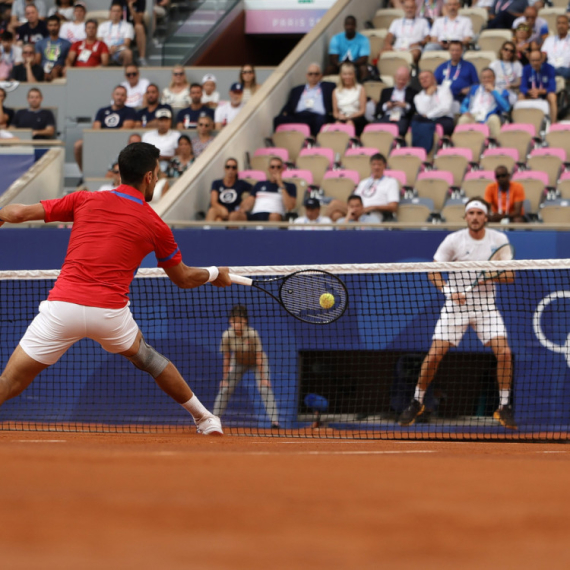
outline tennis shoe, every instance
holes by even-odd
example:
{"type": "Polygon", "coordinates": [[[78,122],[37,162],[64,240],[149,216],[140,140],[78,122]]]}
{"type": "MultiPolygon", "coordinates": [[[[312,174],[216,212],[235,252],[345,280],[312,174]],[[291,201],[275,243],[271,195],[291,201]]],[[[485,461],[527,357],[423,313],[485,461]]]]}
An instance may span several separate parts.
{"type": "Polygon", "coordinates": [[[499,421],[502,426],[509,429],[519,429],[515,421],[513,411],[511,405],[506,406],[501,406],[494,412],[493,416],[495,420],[499,421]]]}
{"type": "Polygon", "coordinates": [[[218,436],[223,435],[223,432],[220,418],[216,416],[212,415],[203,418],[197,422],[197,433],[204,435],[209,435],[218,436]]]}
{"type": "Polygon", "coordinates": [[[416,399],[412,399],[412,400],[408,407],[401,414],[398,419],[398,423],[403,426],[410,426],[414,424],[416,420],[425,410],[425,406],[416,399]]]}

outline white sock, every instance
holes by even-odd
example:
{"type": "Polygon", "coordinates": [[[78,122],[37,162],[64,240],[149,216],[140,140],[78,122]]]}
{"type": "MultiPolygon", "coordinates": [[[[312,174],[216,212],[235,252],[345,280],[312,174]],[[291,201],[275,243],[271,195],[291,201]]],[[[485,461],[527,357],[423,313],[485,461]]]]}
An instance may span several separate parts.
{"type": "Polygon", "coordinates": [[[416,386],[414,397],[416,400],[423,404],[425,393],[427,391],[422,389],[418,386],[416,386]]]}
{"type": "Polygon", "coordinates": [[[212,415],[202,404],[194,394],[191,399],[181,405],[191,414],[196,422],[200,421],[204,416],[208,416],[212,415]]]}
{"type": "Polygon", "coordinates": [[[500,407],[507,406],[509,403],[510,390],[499,390],[500,402],[500,407]]]}

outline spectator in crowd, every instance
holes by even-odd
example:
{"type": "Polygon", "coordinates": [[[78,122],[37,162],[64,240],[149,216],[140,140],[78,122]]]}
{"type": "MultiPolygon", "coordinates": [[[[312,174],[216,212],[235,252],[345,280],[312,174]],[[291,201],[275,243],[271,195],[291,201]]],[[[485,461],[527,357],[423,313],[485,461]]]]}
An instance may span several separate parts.
{"type": "Polygon", "coordinates": [[[26,10],[28,6],[33,6],[37,9],[38,17],[41,21],[45,20],[47,13],[46,6],[43,0],[14,0],[12,4],[11,13],[12,21],[12,25],[14,28],[24,23],[29,20],[26,10]]]}
{"type": "Polygon", "coordinates": [[[40,40],[35,44],[36,58],[35,63],[42,66],[44,73],[44,80],[49,81],[63,76],[65,64],[71,46],[70,42],[59,37],[60,23],[58,16],[53,15],[47,18],[48,37],[40,40]]]}
{"type": "Polygon", "coordinates": [[[42,20],[39,19],[38,9],[32,4],[25,7],[25,17],[27,22],[18,27],[16,31],[16,34],[18,41],[24,44],[29,43],[34,44],[44,38],[49,36],[46,23],[42,20]]]}
{"type": "Polygon", "coordinates": [[[366,122],[364,115],[366,110],[366,94],[362,85],[357,82],[356,70],[353,64],[349,62],[345,62],[340,67],[340,71],[338,85],[333,92],[333,116],[337,123],[353,125],[357,136],[361,134],[366,122]]]}
{"type": "Polygon", "coordinates": [[[512,29],[515,31],[519,24],[527,24],[531,31],[531,35],[528,41],[533,45],[533,49],[538,49],[547,37],[549,33],[547,21],[542,18],[538,17],[538,9],[534,6],[528,6],[524,11],[523,16],[515,19],[512,25],[512,29]]]}
{"type": "Polygon", "coordinates": [[[85,31],[86,35],[85,39],[77,41],[71,45],[66,64],[66,67],[95,67],[108,66],[109,62],[109,50],[107,46],[104,42],[97,39],[97,33],[98,25],[97,21],[93,19],[89,19],[85,24],[85,31]]]}
{"type": "Polygon", "coordinates": [[[208,116],[214,119],[214,111],[207,106],[202,104],[202,86],[196,82],[190,85],[190,106],[179,111],[176,120],[178,129],[195,129],[199,118],[203,116],[208,116]]]}
{"type": "Polygon", "coordinates": [[[294,184],[285,182],[281,179],[284,167],[283,161],[278,157],[271,157],[269,163],[268,180],[256,183],[250,193],[250,196],[245,199],[243,205],[243,210],[249,212],[248,219],[252,221],[270,221],[274,222],[283,220],[285,213],[295,208],[297,191],[294,184]]]}
{"type": "Polygon", "coordinates": [[[463,59],[463,46],[461,42],[457,41],[450,41],[449,44],[450,61],[441,64],[437,68],[434,74],[439,85],[447,85],[451,91],[454,99],[453,113],[458,114],[460,109],[460,104],[469,91],[472,86],[478,84],[479,80],[476,68],[472,63],[463,59]]]}
{"type": "Polygon", "coordinates": [[[217,107],[220,101],[220,95],[216,88],[217,79],[213,74],[206,74],[202,79],[202,85],[203,91],[202,100],[202,104],[206,105],[213,109],[217,107]]]}
{"type": "Polygon", "coordinates": [[[61,22],[67,22],[73,20],[74,16],[74,5],[73,0],[55,0],[56,5],[51,7],[48,12],[48,16],[57,15],[61,22]]]}
{"type": "Polygon", "coordinates": [[[13,27],[11,24],[11,4],[0,3],[0,33],[7,31],[11,31],[13,34],[13,27]]]}
{"type": "Polygon", "coordinates": [[[405,0],[403,6],[405,16],[395,20],[391,23],[382,51],[409,51],[412,55],[416,65],[421,56],[422,49],[429,39],[430,31],[430,27],[428,21],[423,17],[416,17],[416,4],[415,0],[405,0]]]}
{"type": "MultiPolygon", "coordinates": [[[[141,142],[142,142],[142,138],[140,134],[136,133],[131,133],[133,134],[129,135],[128,141],[126,146],[127,146],[134,143],[141,142]]],[[[107,178],[113,178],[114,175],[113,170],[113,165],[116,163],[111,163],[108,167],[105,176],[107,178]]]]}
{"type": "Polygon", "coordinates": [[[510,171],[504,166],[498,166],[495,170],[495,176],[496,182],[488,185],[485,190],[484,199],[490,206],[491,212],[488,216],[490,222],[510,222],[521,223],[525,221],[523,215],[523,203],[525,199],[524,187],[520,183],[510,181],[510,171]]]}
{"type": "Polygon", "coordinates": [[[14,44],[14,37],[12,33],[8,31],[5,31],[0,34],[0,81],[6,81],[10,76],[14,66],[23,62],[22,48],[14,44]]]}
{"type": "Polygon", "coordinates": [[[155,114],[158,125],[157,129],[150,130],[144,133],[142,138],[142,142],[152,144],[159,149],[160,153],[159,159],[160,167],[164,173],[167,169],[170,161],[175,155],[178,144],[180,133],[171,129],[172,121],[172,112],[168,109],[158,109],[155,114]]]}
{"type": "Polygon", "coordinates": [[[146,100],[147,106],[137,112],[137,116],[135,126],[135,128],[158,128],[158,120],[156,117],[156,111],[163,109],[168,109],[172,115],[172,109],[170,105],[159,103],[159,88],[156,84],[152,83],[148,85],[146,92],[146,100]]]}
{"type": "Polygon", "coordinates": [[[106,177],[111,178],[110,182],[104,184],[98,188],[98,192],[99,191],[113,190],[121,184],[121,179],[118,164],[118,162],[114,162],[112,166],[110,171],[111,175],[110,177],[106,176],[106,177]]]}
{"type": "Polygon", "coordinates": [[[186,135],[180,135],[178,139],[178,143],[175,156],[170,161],[166,174],[168,178],[178,178],[194,163],[195,159],[190,138],[186,135]]]}
{"type": "MultiPolygon", "coordinates": [[[[431,25],[437,18],[441,16],[443,11],[444,1],[442,0],[436,0],[432,2],[429,0],[415,0],[416,12],[415,14],[417,18],[426,18],[431,25]]],[[[390,0],[391,5],[395,8],[405,10],[405,0],[390,0]]]]}
{"type": "Polygon", "coordinates": [[[11,73],[10,79],[21,83],[26,82],[30,83],[43,82],[44,80],[44,72],[42,66],[35,63],[36,54],[34,44],[25,44],[22,48],[23,62],[14,66],[11,73]]]}
{"type": "Polygon", "coordinates": [[[163,89],[161,100],[161,103],[169,105],[173,107],[186,107],[191,104],[190,91],[190,85],[186,77],[184,67],[180,65],[176,65],[172,70],[172,79],[170,85],[163,89]]]}
{"type": "Polygon", "coordinates": [[[519,88],[521,81],[523,68],[520,62],[516,58],[516,47],[513,41],[506,41],[502,45],[498,59],[492,62],[489,66],[495,73],[495,84],[497,89],[502,90],[507,90],[509,95],[509,102],[512,107],[517,99],[517,94],[514,90],[519,88]]]}
{"type": "Polygon", "coordinates": [[[494,2],[489,15],[489,20],[487,23],[487,28],[492,29],[511,29],[516,18],[523,17],[525,9],[529,6],[528,0],[494,0],[494,2]]]}
{"type": "Polygon", "coordinates": [[[497,89],[495,85],[495,75],[491,68],[485,68],[481,73],[481,84],[472,86],[470,91],[462,102],[461,111],[462,115],[459,119],[458,124],[463,124],[480,123],[487,124],[491,137],[496,139],[500,133],[501,123],[501,113],[508,113],[510,109],[509,96],[507,91],[497,89]]]}
{"type": "Polygon", "coordinates": [[[163,20],[166,16],[169,10],[171,4],[170,0],[155,0],[153,8],[153,24],[152,29],[155,30],[157,29],[157,24],[158,20],[163,20]]]}
{"type": "Polygon", "coordinates": [[[541,50],[548,64],[552,66],[555,70],[555,74],[562,77],[566,80],[570,80],[570,37],[568,36],[569,24],[569,16],[564,14],[556,17],[557,35],[548,37],[545,41],[541,50]]]}
{"type": "Polygon", "coordinates": [[[556,88],[555,69],[549,64],[542,61],[542,55],[540,51],[536,50],[530,53],[530,64],[523,68],[523,74],[520,87],[519,100],[515,105],[515,109],[522,108],[537,108],[543,110],[545,115],[549,115],[552,123],[556,122],[557,118],[557,107],[556,88]]]}
{"type": "MultiPolygon", "coordinates": [[[[60,29],[60,37],[69,41],[73,44],[76,42],[86,39],[87,35],[86,30],[86,23],[85,19],[86,13],[86,7],[85,3],[81,1],[76,1],[73,7],[73,20],[63,23],[60,29]]],[[[90,20],[94,22],[99,23],[95,20],[90,20]]]]}
{"type": "Polygon", "coordinates": [[[252,192],[252,186],[247,182],[238,178],[238,163],[236,159],[232,158],[228,158],[225,163],[224,168],[224,175],[223,179],[213,181],[210,194],[210,207],[206,216],[206,221],[247,221],[247,212],[244,208],[243,200],[244,194],[252,192]]]}
{"type": "Polygon", "coordinates": [[[146,57],[146,31],[144,21],[144,16],[146,8],[146,0],[113,0],[112,5],[118,4],[121,8],[122,18],[131,25],[134,29],[136,43],[139,56],[139,66],[147,66],[146,57]]]}
{"type": "Polygon", "coordinates": [[[341,64],[347,61],[352,62],[357,69],[360,80],[363,81],[368,78],[368,72],[367,65],[370,54],[370,43],[367,37],[357,32],[357,22],[354,16],[349,15],[345,18],[344,25],[344,31],[332,37],[329,47],[329,64],[326,70],[326,75],[332,75],[338,73],[341,64]]]}
{"type": "Polygon", "coordinates": [[[146,92],[150,82],[148,79],[140,77],[140,72],[138,66],[134,64],[130,64],[125,67],[125,76],[126,80],[121,83],[127,91],[127,96],[126,105],[133,108],[145,106],[147,105],[146,98],[146,92]]]}
{"type": "Polygon", "coordinates": [[[384,88],[381,93],[380,99],[376,108],[375,117],[375,122],[380,123],[393,123],[398,125],[399,135],[403,138],[408,131],[411,120],[415,112],[414,101],[414,97],[418,92],[409,86],[410,74],[408,67],[401,67],[396,71],[393,88],[384,88]]]}
{"type": "Polygon", "coordinates": [[[333,82],[323,82],[321,67],[315,63],[311,63],[307,69],[307,84],[294,87],[290,92],[287,102],[278,116],[274,118],[274,131],[280,124],[300,123],[308,125],[313,136],[317,135],[323,125],[333,120],[332,94],[336,86],[333,82]]]}
{"type": "Polygon", "coordinates": [[[15,128],[21,128],[32,129],[32,139],[37,140],[44,140],[54,138],[55,132],[55,119],[51,110],[41,108],[41,104],[43,99],[41,91],[36,88],[31,88],[28,92],[27,98],[29,107],[26,109],[22,109],[16,112],[12,125],[15,128]]]}
{"type": "Polygon", "coordinates": [[[252,64],[246,64],[242,66],[239,76],[239,81],[243,86],[243,104],[247,103],[252,96],[260,89],[261,85],[257,83],[255,70],[252,64]]]}
{"type": "Polygon", "coordinates": [[[133,26],[128,22],[122,20],[122,5],[119,3],[113,3],[110,9],[110,19],[99,25],[98,32],[98,39],[102,41],[108,46],[111,57],[111,61],[116,64],[124,66],[129,65],[132,61],[132,51],[130,47],[135,34],[133,26]]]}
{"type": "Polygon", "coordinates": [[[473,39],[474,34],[471,19],[467,17],[458,15],[460,4],[459,0],[449,0],[446,4],[446,15],[436,19],[430,31],[430,41],[425,48],[428,51],[443,50],[449,50],[452,42],[458,42],[463,46],[467,47],[473,39]]]}
{"type": "Polygon", "coordinates": [[[347,198],[346,215],[337,219],[335,223],[342,224],[350,223],[367,224],[377,223],[378,219],[369,214],[366,214],[364,209],[362,197],[358,195],[352,194],[347,198]]]}
{"type": "Polygon", "coordinates": [[[225,102],[217,107],[215,111],[215,115],[214,119],[215,123],[215,129],[219,131],[228,124],[232,122],[244,106],[243,99],[243,85],[239,83],[233,83],[230,88],[229,95],[229,102],[225,102]]]}
{"type": "MultiPolygon", "coordinates": [[[[361,181],[353,193],[362,199],[364,214],[368,214],[377,223],[382,222],[385,218],[390,219],[397,212],[400,192],[398,181],[394,178],[384,175],[386,164],[386,159],[382,154],[378,153],[370,157],[371,176],[361,181]]],[[[330,203],[327,210],[328,216],[334,221],[347,214],[347,205],[339,200],[333,199],[330,203]]]]}
{"type": "Polygon", "coordinates": [[[6,107],[4,105],[7,96],[6,91],[2,88],[0,88],[0,129],[5,129],[10,126],[13,120],[14,116],[14,110],[6,107]]]}
{"type": "Polygon", "coordinates": [[[299,230],[317,230],[319,229],[328,230],[334,229],[330,226],[322,228],[317,227],[318,224],[330,224],[333,222],[329,217],[320,215],[321,209],[321,202],[316,198],[309,198],[304,201],[305,215],[297,217],[294,221],[294,226],[290,229],[299,230]]]}
{"type": "Polygon", "coordinates": [[[214,124],[210,116],[203,116],[198,119],[197,132],[198,136],[193,139],[192,145],[195,157],[199,157],[214,139],[212,135],[214,124]]]}
{"type": "MultiPolygon", "coordinates": [[[[125,105],[127,97],[127,92],[125,86],[119,85],[113,90],[112,97],[113,103],[109,106],[101,108],[97,111],[92,127],[94,129],[130,129],[134,128],[136,119],[136,111],[132,108],[125,105]]],[[[82,154],[83,140],[77,140],[74,146],[74,153],[76,161],[82,171],[82,154]]]]}
{"type": "Polygon", "coordinates": [[[517,58],[523,66],[528,65],[530,53],[532,50],[532,46],[530,39],[532,32],[530,28],[526,23],[523,23],[518,25],[514,33],[514,39],[516,47],[516,56],[517,58]]]}
{"type": "Polygon", "coordinates": [[[432,149],[436,124],[441,125],[445,135],[451,136],[454,128],[453,110],[453,97],[448,85],[437,85],[434,75],[431,71],[422,71],[419,76],[419,82],[423,90],[414,97],[414,104],[416,112],[412,119],[412,146],[424,148],[428,154],[432,149]]]}

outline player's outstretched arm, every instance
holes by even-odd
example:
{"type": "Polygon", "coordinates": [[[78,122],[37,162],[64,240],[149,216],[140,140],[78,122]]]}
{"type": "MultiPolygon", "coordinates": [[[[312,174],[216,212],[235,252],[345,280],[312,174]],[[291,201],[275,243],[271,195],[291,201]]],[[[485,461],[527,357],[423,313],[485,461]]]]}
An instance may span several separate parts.
{"type": "Polygon", "coordinates": [[[45,211],[43,205],[40,203],[31,205],[11,204],[0,209],[0,226],[6,222],[16,224],[36,220],[45,220],[45,211]]]}
{"type": "Polygon", "coordinates": [[[182,262],[175,266],[164,269],[171,281],[181,288],[195,288],[209,282],[218,287],[226,287],[232,284],[229,275],[229,269],[225,267],[206,269],[187,266],[182,262]],[[215,275],[215,270],[218,270],[218,276],[215,275]]]}

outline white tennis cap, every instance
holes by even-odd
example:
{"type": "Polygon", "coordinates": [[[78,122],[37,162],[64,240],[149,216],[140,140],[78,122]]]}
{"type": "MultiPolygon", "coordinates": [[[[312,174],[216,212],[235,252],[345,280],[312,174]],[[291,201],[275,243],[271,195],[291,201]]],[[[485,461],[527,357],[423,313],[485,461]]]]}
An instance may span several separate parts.
{"type": "Polygon", "coordinates": [[[216,83],[217,83],[217,79],[216,79],[215,75],[211,74],[207,74],[203,76],[202,80],[202,84],[209,81],[216,83]]]}
{"type": "Polygon", "coordinates": [[[465,208],[465,210],[466,214],[469,210],[474,209],[479,209],[483,211],[487,216],[488,212],[488,209],[486,205],[482,202],[478,200],[475,200],[468,203],[465,208]]]}

